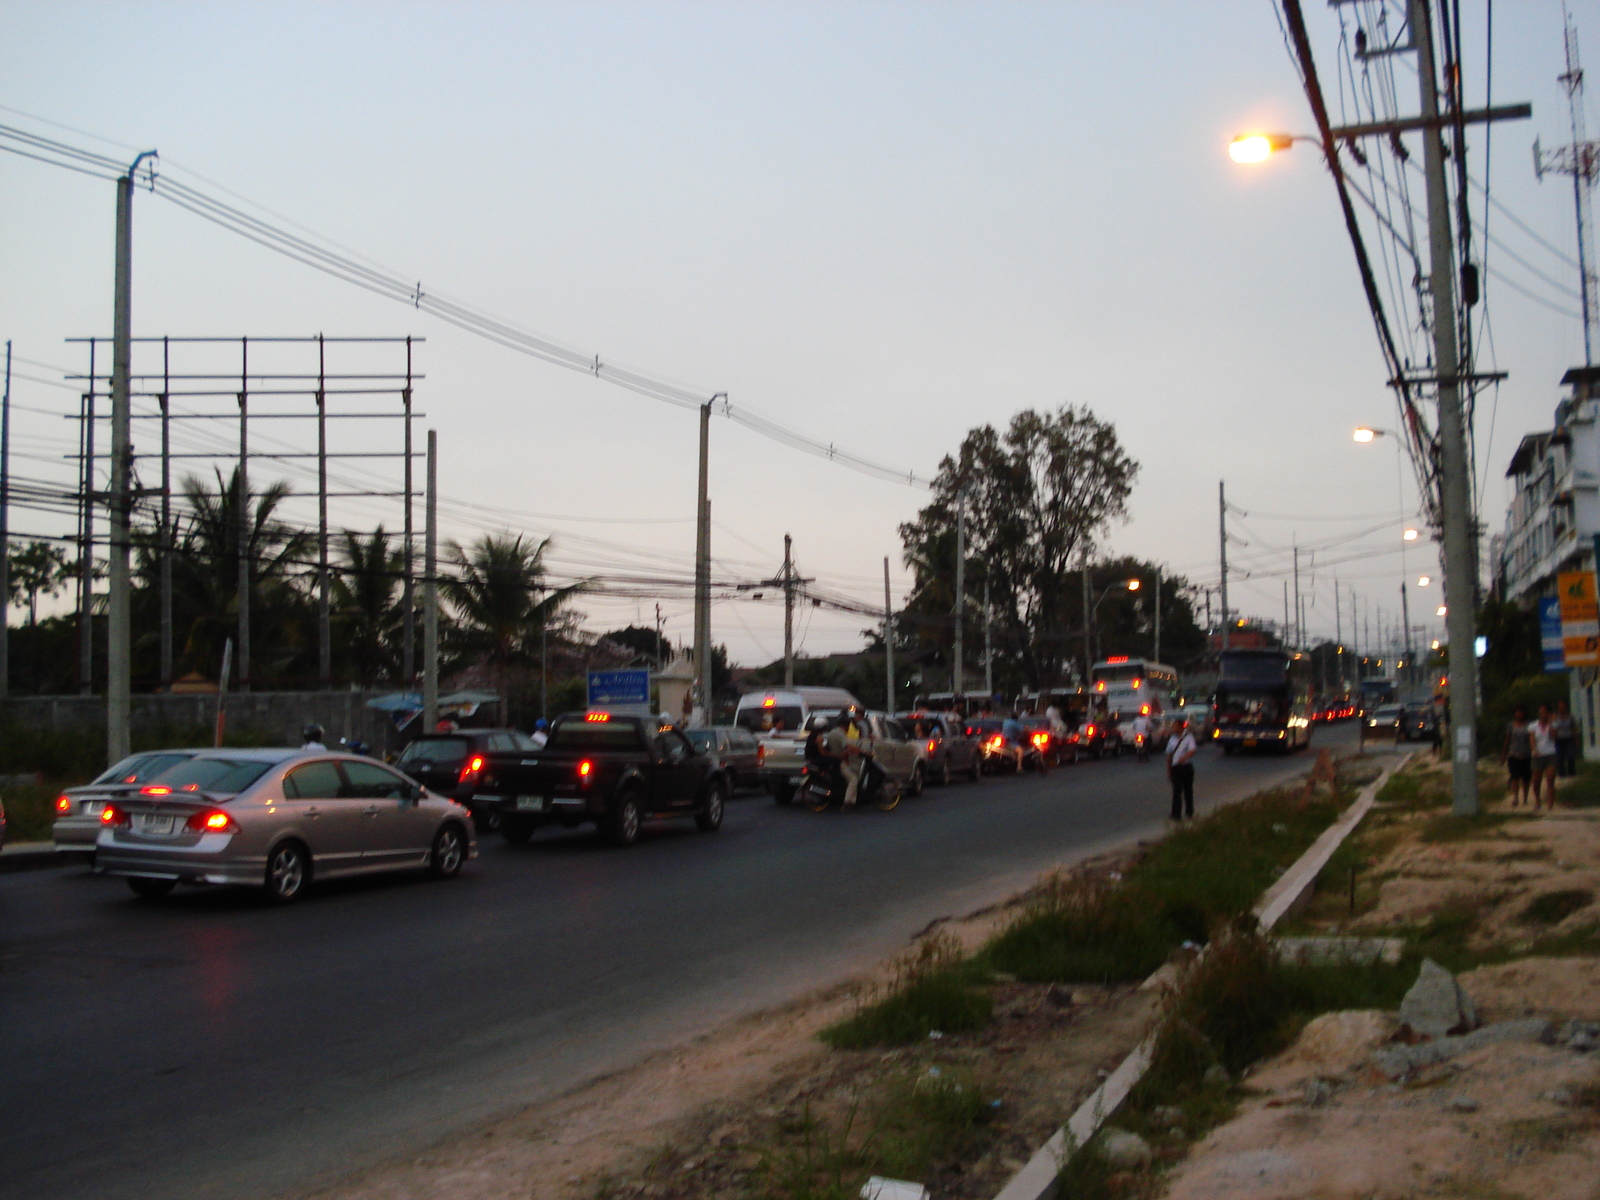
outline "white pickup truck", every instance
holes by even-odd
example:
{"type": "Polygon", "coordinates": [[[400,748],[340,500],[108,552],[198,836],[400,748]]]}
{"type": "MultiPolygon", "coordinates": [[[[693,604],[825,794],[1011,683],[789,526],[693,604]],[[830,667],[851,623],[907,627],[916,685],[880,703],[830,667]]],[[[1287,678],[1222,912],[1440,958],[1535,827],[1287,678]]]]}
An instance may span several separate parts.
{"type": "MultiPolygon", "coordinates": [[[[913,797],[920,795],[927,779],[927,743],[919,738],[912,738],[900,722],[882,713],[868,713],[865,718],[870,731],[873,753],[877,762],[901,787],[905,795],[913,797]]],[[[789,805],[797,791],[805,765],[805,735],[796,736],[784,732],[761,739],[759,754],[762,781],[779,804],[789,805]]]]}

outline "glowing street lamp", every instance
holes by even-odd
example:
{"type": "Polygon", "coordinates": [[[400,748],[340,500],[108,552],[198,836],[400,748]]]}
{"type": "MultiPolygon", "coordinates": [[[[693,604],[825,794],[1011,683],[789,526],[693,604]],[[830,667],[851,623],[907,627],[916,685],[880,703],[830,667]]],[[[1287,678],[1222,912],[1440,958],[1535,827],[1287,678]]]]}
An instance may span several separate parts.
{"type": "Polygon", "coordinates": [[[1266,161],[1273,153],[1289,150],[1295,140],[1307,140],[1280,133],[1248,133],[1235,136],[1229,144],[1229,155],[1234,162],[1242,164],[1254,164],[1266,161]]]}
{"type": "Polygon", "coordinates": [[[1423,575],[1418,578],[1417,587],[1428,587],[1431,581],[1428,575],[1423,575]]]}
{"type": "Polygon", "coordinates": [[[1414,541],[1418,539],[1419,535],[1419,530],[1408,526],[1403,532],[1403,539],[1406,541],[1414,541]]]}
{"type": "Polygon", "coordinates": [[[1436,611],[1436,616],[1443,617],[1447,616],[1447,606],[1441,604],[1436,611]]]}

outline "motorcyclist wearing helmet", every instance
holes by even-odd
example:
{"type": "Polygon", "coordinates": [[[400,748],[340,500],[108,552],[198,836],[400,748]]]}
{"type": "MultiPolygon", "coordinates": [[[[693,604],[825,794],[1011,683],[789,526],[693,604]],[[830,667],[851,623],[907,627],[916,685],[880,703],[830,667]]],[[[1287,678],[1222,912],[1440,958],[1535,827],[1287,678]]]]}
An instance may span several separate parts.
{"type": "Polygon", "coordinates": [[[856,803],[865,757],[871,753],[870,729],[859,706],[852,704],[843,710],[826,739],[827,750],[838,758],[845,782],[844,807],[851,807],[856,803]]]}
{"type": "Polygon", "coordinates": [[[829,780],[830,792],[842,792],[845,782],[842,772],[842,759],[828,745],[832,725],[828,718],[819,714],[811,717],[807,723],[807,734],[804,744],[804,757],[808,766],[826,774],[829,780]]]}
{"type": "Polygon", "coordinates": [[[303,743],[301,749],[311,751],[326,751],[327,747],[324,743],[324,731],[321,725],[313,722],[305,726],[303,730],[303,743]]]}
{"type": "Polygon", "coordinates": [[[544,717],[535,721],[533,733],[529,737],[537,749],[543,749],[547,743],[548,737],[549,722],[544,717]]]}

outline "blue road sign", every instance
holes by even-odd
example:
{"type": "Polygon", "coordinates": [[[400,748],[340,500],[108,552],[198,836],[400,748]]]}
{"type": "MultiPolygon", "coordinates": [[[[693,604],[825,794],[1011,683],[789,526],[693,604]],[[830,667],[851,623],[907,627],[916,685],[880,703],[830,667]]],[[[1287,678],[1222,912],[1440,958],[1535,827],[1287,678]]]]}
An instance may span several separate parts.
{"type": "Polygon", "coordinates": [[[1559,597],[1544,597],[1539,600],[1539,618],[1544,668],[1545,672],[1559,672],[1566,669],[1559,597]]]}
{"type": "Polygon", "coordinates": [[[650,672],[646,670],[622,670],[618,671],[590,671],[587,677],[588,705],[592,708],[613,707],[623,705],[650,705],[650,672]]]}

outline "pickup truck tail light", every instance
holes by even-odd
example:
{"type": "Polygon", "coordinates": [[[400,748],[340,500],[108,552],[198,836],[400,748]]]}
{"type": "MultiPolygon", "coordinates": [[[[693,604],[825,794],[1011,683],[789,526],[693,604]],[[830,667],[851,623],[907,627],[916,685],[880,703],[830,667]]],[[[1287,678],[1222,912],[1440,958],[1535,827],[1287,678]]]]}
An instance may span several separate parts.
{"type": "Polygon", "coordinates": [[[581,783],[586,785],[592,780],[593,766],[592,760],[581,760],[577,767],[577,774],[581,783]]]}
{"type": "Polygon", "coordinates": [[[759,743],[757,749],[757,763],[758,767],[764,766],[764,763],[767,752],[767,748],[765,743],[759,743]]]}
{"type": "Polygon", "coordinates": [[[929,740],[927,743],[927,753],[932,754],[936,753],[936,740],[929,740]]]}
{"type": "Polygon", "coordinates": [[[474,781],[484,767],[484,758],[480,755],[474,755],[468,759],[459,776],[458,783],[463,784],[474,781]]]}

